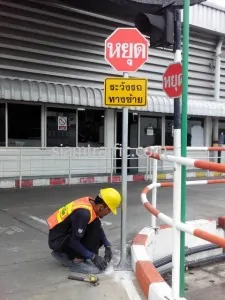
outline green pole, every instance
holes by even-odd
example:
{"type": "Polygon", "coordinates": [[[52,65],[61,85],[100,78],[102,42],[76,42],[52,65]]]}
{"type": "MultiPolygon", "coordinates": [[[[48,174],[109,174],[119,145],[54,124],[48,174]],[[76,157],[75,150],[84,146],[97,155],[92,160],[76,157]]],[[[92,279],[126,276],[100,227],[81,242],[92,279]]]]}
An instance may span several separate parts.
{"type": "MultiPolygon", "coordinates": [[[[183,0],[184,4],[183,15],[183,51],[182,58],[183,62],[182,81],[182,102],[181,137],[181,156],[186,157],[187,155],[187,113],[188,91],[188,63],[189,55],[188,57],[189,51],[189,18],[190,0],[183,0]]],[[[184,297],[185,287],[185,233],[181,231],[180,252],[180,297],[184,297]]],[[[181,222],[186,222],[186,166],[182,166],[181,175],[181,222]]]]}

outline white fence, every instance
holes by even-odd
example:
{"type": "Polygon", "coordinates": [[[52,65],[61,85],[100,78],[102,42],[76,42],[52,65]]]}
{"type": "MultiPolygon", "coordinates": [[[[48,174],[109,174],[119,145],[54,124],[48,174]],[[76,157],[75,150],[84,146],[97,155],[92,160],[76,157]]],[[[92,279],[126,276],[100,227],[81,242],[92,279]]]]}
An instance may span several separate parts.
{"type": "MultiPolygon", "coordinates": [[[[66,176],[71,177],[80,175],[99,174],[107,174],[112,175],[117,173],[121,167],[122,161],[122,148],[105,148],[83,147],[72,148],[66,147],[43,148],[23,147],[19,148],[15,147],[5,147],[0,149],[0,178],[44,177],[55,176],[66,176]]],[[[152,160],[147,157],[143,148],[129,148],[128,157],[128,172],[131,174],[137,174],[139,173],[146,174],[147,178],[151,178],[152,160]]],[[[216,160],[215,153],[207,151],[188,151],[188,157],[205,160],[216,160]]],[[[159,161],[158,163],[159,171],[164,172],[169,170],[172,171],[172,165],[167,162],[159,161]]],[[[223,151],[221,154],[221,162],[225,162],[225,155],[223,151]]],[[[172,154],[172,151],[167,151],[168,154],[172,154]]]]}

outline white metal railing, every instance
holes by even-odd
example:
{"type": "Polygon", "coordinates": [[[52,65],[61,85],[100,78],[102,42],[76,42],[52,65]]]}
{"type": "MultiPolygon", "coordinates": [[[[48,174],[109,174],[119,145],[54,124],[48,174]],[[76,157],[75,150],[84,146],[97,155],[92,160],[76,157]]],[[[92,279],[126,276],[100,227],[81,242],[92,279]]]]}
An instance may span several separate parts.
{"type": "MultiPolygon", "coordinates": [[[[187,147],[187,156],[190,158],[209,161],[212,162],[216,162],[225,163],[225,153],[223,147],[187,147]],[[220,150],[223,149],[222,151],[220,150]]],[[[166,161],[157,161],[157,168],[158,172],[168,172],[173,173],[173,168],[170,162],[166,161]]],[[[196,168],[192,166],[186,166],[188,172],[192,170],[200,172],[204,172],[206,175],[206,177],[210,177],[211,172],[208,170],[202,170],[198,168],[196,168]]],[[[150,172],[149,177],[152,181],[154,174],[153,176],[154,163],[156,163],[154,159],[150,158],[150,172]]],[[[166,152],[167,155],[173,155],[173,148],[174,147],[171,146],[167,147],[162,147],[162,151],[166,152]]],[[[153,149],[159,146],[153,146],[152,149],[153,149]]],[[[202,177],[204,176],[199,176],[202,177]]]]}
{"type": "MultiPolygon", "coordinates": [[[[65,147],[42,148],[26,147],[5,147],[0,149],[0,178],[9,178],[38,177],[61,176],[65,176],[69,178],[79,175],[98,174],[107,174],[112,177],[121,167],[118,165],[122,165],[122,149],[117,147],[112,148],[96,147],[79,147],[75,148],[65,147]]],[[[149,161],[142,148],[129,148],[128,159],[129,162],[128,169],[132,173],[145,173],[147,178],[150,171],[149,161]]]]}
{"type": "MultiPolygon", "coordinates": [[[[107,174],[112,178],[113,175],[118,174],[119,176],[122,163],[122,147],[116,147],[109,148],[99,147],[79,147],[75,148],[65,147],[42,148],[26,147],[2,147],[0,150],[0,179],[13,178],[21,178],[61,176],[70,178],[76,176],[82,175],[107,174]]],[[[133,174],[145,174],[147,180],[153,180],[153,161],[146,156],[145,148],[140,147],[138,148],[128,148],[128,173],[133,174]]],[[[188,150],[188,156],[197,159],[201,159],[211,161],[217,161],[217,157],[213,156],[209,150],[203,149],[200,150],[193,148],[188,150]]],[[[158,171],[163,172],[172,172],[172,166],[160,161],[158,163],[158,171]]],[[[221,162],[225,162],[225,155],[222,151],[221,158],[221,162]]],[[[167,150],[167,154],[172,154],[172,150],[167,150]]],[[[208,170],[208,176],[210,175],[208,170]]]]}
{"type": "MultiPolygon", "coordinates": [[[[172,241],[173,245],[172,266],[173,264],[172,275],[172,299],[179,299],[180,281],[181,250],[180,237],[180,232],[184,232],[207,241],[218,245],[223,248],[225,248],[225,238],[200,229],[196,229],[190,225],[181,221],[181,182],[179,181],[157,183],[157,162],[162,161],[166,161],[171,164],[176,164],[194,167],[200,169],[218,172],[225,173],[225,164],[221,163],[211,162],[204,160],[195,159],[188,157],[178,157],[167,153],[167,149],[163,150],[162,147],[150,147],[146,152],[147,155],[154,160],[153,175],[153,179],[152,183],[144,188],[141,193],[141,199],[144,206],[152,215],[151,224],[152,228],[157,228],[157,218],[169,225],[173,227],[173,237],[172,241]],[[157,187],[171,187],[173,186],[173,218],[172,218],[158,210],[157,205],[157,187]],[[152,203],[148,202],[147,194],[152,190],[152,203]]],[[[213,180],[208,180],[186,181],[186,185],[222,184],[225,184],[225,179],[215,179],[213,180]]],[[[218,147],[218,150],[214,147],[209,147],[207,151],[217,151],[225,152],[225,147],[218,147]]],[[[189,149],[190,153],[196,149],[189,149]]],[[[201,148],[202,151],[207,149],[201,148]]]]}

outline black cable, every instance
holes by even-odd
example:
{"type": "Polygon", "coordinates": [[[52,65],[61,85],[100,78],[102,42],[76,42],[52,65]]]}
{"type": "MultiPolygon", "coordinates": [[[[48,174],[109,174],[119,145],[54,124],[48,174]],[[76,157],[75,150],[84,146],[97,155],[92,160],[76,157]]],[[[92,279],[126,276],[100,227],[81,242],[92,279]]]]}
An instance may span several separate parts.
{"type": "MultiPolygon", "coordinates": [[[[185,266],[190,268],[191,267],[198,267],[204,264],[208,264],[214,262],[218,262],[222,260],[225,260],[225,254],[221,254],[213,256],[206,258],[200,259],[193,261],[187,262],[186,261],[185,266]]],[[[164,276],[171,272],[171,267],[169,268],[167,268],[161,271],[160,272],[161,275],[164,276]]]]}
{"type": "MultiPolygon", "coordinates": [[[[188,256],[199,253],[206,251],[214,250],[220,248],[218,245],[212,244],[206,244],[208,245],[203,245],[190,248],[186,248],[185,252],[185,256],[188,256]]],[[[165,257],[157,260],[153,263],[156,268],[158,268],[167,264],[171,262],[172,262],[172,255],[169,255],[165,257]]]]}

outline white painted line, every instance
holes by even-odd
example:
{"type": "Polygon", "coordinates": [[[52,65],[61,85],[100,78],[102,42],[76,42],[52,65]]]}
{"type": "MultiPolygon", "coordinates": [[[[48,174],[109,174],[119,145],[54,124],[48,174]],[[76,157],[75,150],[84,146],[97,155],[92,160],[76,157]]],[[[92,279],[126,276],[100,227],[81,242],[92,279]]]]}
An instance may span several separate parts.
{"type": "Polygon", "coordinates": [[[40,223],[47,225],[47,222],[43,219],[30,215],[28,217],[40,223]]]}
{"type": "Polygon", "coordinates": [[[126,274],[127,275],[123,274],[126,275],[121,278],[120,279],[123,286],[130,300],[141,300],[141,298],[137,290],[132,281],[132,278],[130,278],[130,275],[126,274]]]}
{"type": "Polygon", "coordinates": [[[102,225],[104,225],[109,226],[113,224],[110,222],[105,221],[101,221],[102,225]]]}

